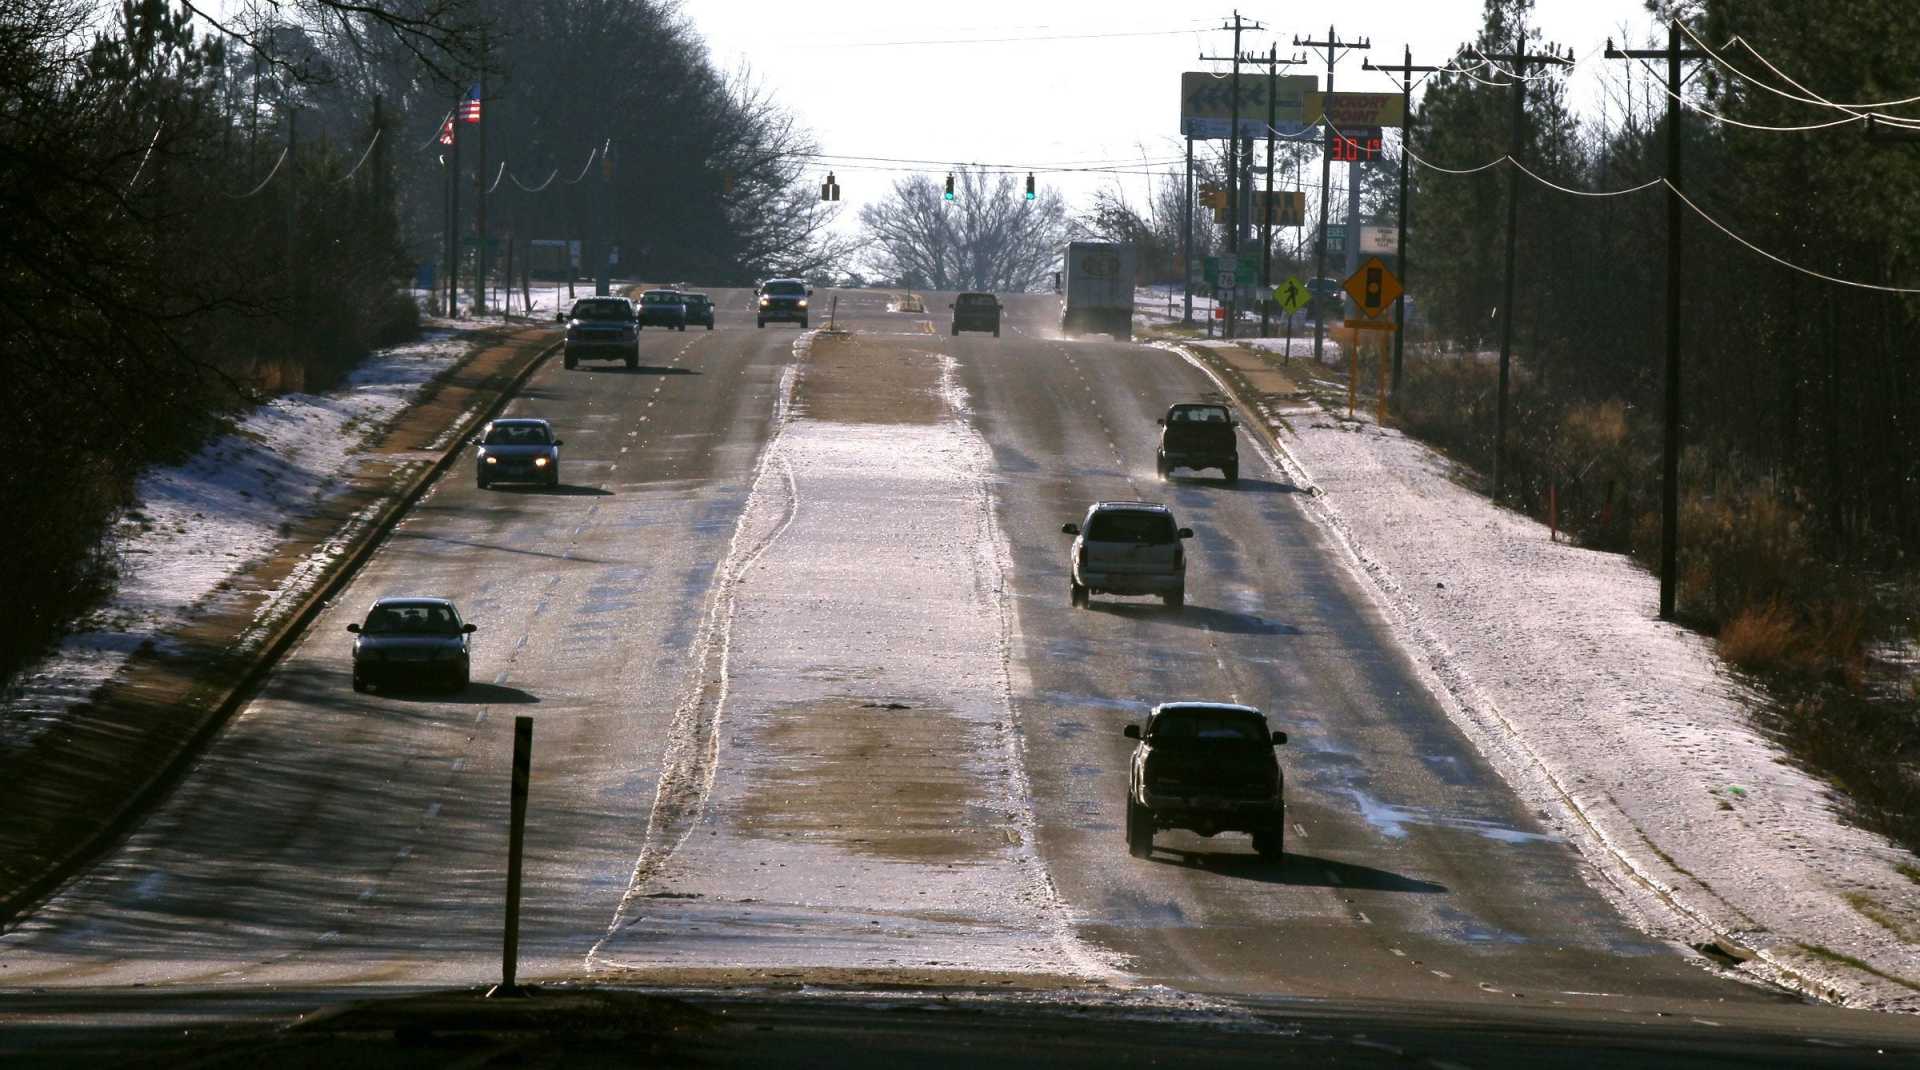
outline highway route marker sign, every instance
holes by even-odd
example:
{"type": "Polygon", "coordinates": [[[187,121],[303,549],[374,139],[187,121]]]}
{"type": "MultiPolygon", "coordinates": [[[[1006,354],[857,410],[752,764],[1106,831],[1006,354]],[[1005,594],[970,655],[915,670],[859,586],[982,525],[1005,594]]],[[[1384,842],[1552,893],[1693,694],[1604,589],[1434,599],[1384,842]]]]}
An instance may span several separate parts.
{"type": "Polygon", "coordinates": [[[1237,282],[1236,273],[1231,270],[1223,270],[1218,273],[1218,288],[1224,290],[1231,290],[1237,288],[1237,282]]]}
{"type": "Polygon", "coordinates": [[[1352,296],[1365,319],[1377,320],[1404,291],[1398,279],[1377,256],[1367,260],[1343,284],[1346,292],[1352,296]]]}

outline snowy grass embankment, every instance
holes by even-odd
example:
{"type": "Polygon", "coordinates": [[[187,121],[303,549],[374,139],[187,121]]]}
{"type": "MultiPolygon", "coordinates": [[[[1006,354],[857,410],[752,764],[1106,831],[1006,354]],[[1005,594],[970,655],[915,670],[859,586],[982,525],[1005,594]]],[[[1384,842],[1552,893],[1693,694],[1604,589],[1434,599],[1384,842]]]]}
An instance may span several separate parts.
{"type": "MultiPolygon", "coordinates": [[[[1743,685],[1728,673],[1705,637],[1657,619],[1657,579],[1626,558],[1552,541],[1545,526],[1491,503],[1452,478],[1452,463],[1395,430],[1335,417],[1311,402],[1283,402],[1262,412],[1297,482],[1317,491],[1306,507],[1347,551],[1357,574],[1380,598],[1455,721],[1529,802],[1552,814],[1610,882],[1613,899],[1657,935],[1694,944],[1712,938],[1758,954],[1743,970],[1850,1005],[1920,1011],[1920,864],[1911,853],[1844,821],[1829,786],[1799,769],[1753,723],[1743,685]]],[[[1295,396],[1260,356],[1239,348],[1207,350],[1208,363],[1228,368],[1268,398],[1295,396]]]]}
{"type": "MultiPolygon", "coordinates": [[[[429,383],[459,361],[472,343],[445,329],[434,329],[423,340],[373,353],[334,392],[286,394],[260,406],[184,463],[153,468],[138,481],[131,505],[108,539],[120,573],[113,595],[101,606],[78,621],[56,650],[21,672],[0,701],[0,746],[19,746],[57,722],[68,708],[87,700],[143,646],[158,644],[253,564],[275,552],[293,522],[310,514],[342,485],[358,457],[429,383]]],[[[302,568],[284,582],[294,584],[312,570],[302,568]]],[[[284,592],[273,591],[269,605],[284,592]]]]}

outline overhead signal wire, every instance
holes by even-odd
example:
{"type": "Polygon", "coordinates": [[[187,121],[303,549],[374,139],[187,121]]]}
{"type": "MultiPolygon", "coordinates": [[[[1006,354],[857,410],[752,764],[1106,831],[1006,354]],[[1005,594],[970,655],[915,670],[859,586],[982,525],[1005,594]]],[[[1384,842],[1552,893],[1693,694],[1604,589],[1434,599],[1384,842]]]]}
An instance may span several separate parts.
{"type": "Polygon", "coordinates": [[[497,189],[506,173],[506,163],[503,159],[492,183],[484,192],[487,195],[491,195],[497,189]]]}
{"type": "Polygon", "coordinates": [[[346,174],[335,180],[335,184],[343,184],[352,178],[369,159],[374,148],[377,144],[383,131],[376,129],[374,135],[359,160],[346,174]]]}
{"type": "Polygon", "coordinates": [[[1586,191],[1569,188],[1545,179],[1506,154],[1476,167],[1465,169],[1450,168],[1433,164],[1408,150],[1408,158],[1428,169],[1452,175],[1469,175],[1485,171],[1504,163],[1512,163],[1537,183],[1562,193],[1588,197],[1604,197],[1621,196],[1641,192],[1656,186],[1666,186],[1700,218],[1728,237],[1757,255],[1783,267],[1832,284],[1877,292],[1906,295],[1920,294],[1920,287],[1904,287],[1864,282],[1833,275],[1800,265],[1767,250],[1739,234],[1710,214],[1664,177],[1657,178],[1633,187],[1609,191],[1586,191]]]}
{"type": "Polygon", "coordinates": [[[231,199],[246,199],[258,194],[272,181],[285,161],[290,151],[290,147],[283,147],[282,151],[269,173],[256,187],[243,194],[225,194],[231,199]]]}
{"type": "Polygon", "coordinates": [[[1763,132],[1787,133],[1811,131],[1864,122],[1867,117],[1863,114],[1852,112],[1843,117],[1820,123],[1792,125],[1757,124],[1733,118],[1705,108],[1672,91],[1665,83],[1664,77],[1642,59],[1634,58],[1635,62],[1648,71],[1654,78],[1665,95],[1682,106],[1716,122],[1741,128],[1763,132]]]}
{"type": "Polygon", "coordinates": [[[600,152],[602,147],[595,147],[590,153],[580,173],[573,180],[566,180],[565,184],[571,185],[576,184],[583,180],[590,169],[596,157],[600,152]]]}
{"type": "MultiPolygon", "coordinates": [[[[1789,100],[1851,112],[1872,112],[1876,109],[1920,103],[1920,95],[1882,101],[1859,103],[1841,103],[1822,97],[1778,68],[1741,36],[1735,35],[1722,47],[1722,51],[1736,44],[1744,49],[1775,75],[1796,88],[1811,95],[1804,97],[1784,91],[1743,71],[1702,39],[1682,20],[1674,19],[1672,23],[1714,61],[1749,83],[1789,100]]],[[[1879,115],[1875,116],[1892,121],[1901,121],[1903,117],[1879,115]]],[[[1903,121],[1910,123],[1920,122],[1910,118],[1903,121]]]]}
{"type": "Polygon", "coordinates": [[[555,167],[540,185],[530,188],[520,181],[517,176],[510,173],[508,177],[521,190],[528,193],[538,193],[543,191],[552,183],[559,173],[559,169],[555,167]]]}

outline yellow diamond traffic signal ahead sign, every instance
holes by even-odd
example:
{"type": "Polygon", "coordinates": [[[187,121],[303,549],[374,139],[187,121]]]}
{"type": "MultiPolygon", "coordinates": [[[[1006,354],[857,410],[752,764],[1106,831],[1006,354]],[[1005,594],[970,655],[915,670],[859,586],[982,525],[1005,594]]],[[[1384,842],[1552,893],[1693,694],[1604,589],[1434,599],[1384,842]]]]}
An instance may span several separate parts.
{"type": "Polygon", "coordinates": [[[1375,320],[1404,292],[1398,279],[1379,258],[1374,257],[1362,264],[1359,269],[1344,281],[1345,291],[1352,296],[1363,316],[1375,320]]]}

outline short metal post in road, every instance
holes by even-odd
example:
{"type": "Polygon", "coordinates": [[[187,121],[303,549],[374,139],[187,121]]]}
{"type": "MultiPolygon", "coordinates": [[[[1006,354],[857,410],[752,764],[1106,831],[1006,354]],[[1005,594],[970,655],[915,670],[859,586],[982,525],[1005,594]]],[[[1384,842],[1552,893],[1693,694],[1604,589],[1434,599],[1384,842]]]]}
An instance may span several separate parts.
{"type": "Polygon", "coordinates": [[[518,927],[520,911],[525,818],[530,775],[530,760],[533,723],[531,716],[515,716],[510,799],[510,827],[501,984],[489,991],[488,996],[515,996],[524,994],[517,984],[518,927]]]}

